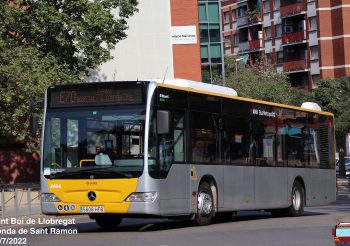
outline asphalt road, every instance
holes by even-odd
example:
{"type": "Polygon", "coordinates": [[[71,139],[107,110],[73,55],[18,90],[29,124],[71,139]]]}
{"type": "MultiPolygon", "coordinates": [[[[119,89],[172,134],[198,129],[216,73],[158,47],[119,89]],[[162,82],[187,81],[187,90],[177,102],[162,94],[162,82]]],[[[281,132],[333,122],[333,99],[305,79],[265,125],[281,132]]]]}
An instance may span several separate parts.
{"type": "MultiPolygon", "coordinates": [[[[293,218],[272,218],[269,213],[263,212],[240,212],[227,221],[216,222],[208,226],[200,227],[191,226],[184,221],[161,219],[125,219],[116,231],[106,231],[102,229],[86,216],[76,217],[75,225],[65,226],[54,226],[54,228],[63,229],[77,229],[77,234],[73,235],[54,235],[50,234],[38,235],[26,235],[21,237],[27,237],[27,245],[44,246],[52,246],[73,245],[79,246],[96,245],[101,246],[108,245],[121,245],[125,246],[146,245],[154,246],[197,245],[240,245],[244,246],[253,245],[270,245],[287,246],[291,245],[311,246],[334,245],[333,239],[331,233],[333,226],[339,222],[350,222],[350,200],[339,200],[334,204],[322,207],[305,208],[305,216],[293,218]]],[[[22,228],[29,228],[34,226],[27,225],[23,226],[17,226],[17,229],[22,228]]],[[[36,229],[43,227],[36,225],[36,229]]]]}

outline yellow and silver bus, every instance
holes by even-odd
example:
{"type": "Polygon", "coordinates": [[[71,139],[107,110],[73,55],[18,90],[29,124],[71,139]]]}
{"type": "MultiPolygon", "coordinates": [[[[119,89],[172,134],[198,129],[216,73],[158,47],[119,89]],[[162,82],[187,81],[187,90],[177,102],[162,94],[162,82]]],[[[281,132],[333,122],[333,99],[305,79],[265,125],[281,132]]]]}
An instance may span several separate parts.
{"type": "Polygon", "coordinates": [[[123,218],[153,216],[168,217],[187,216],[197,225],[208,225],[215,216],[231,217],[233,211],[244,210],[265,210],[279,216],[301,216],[305,206],[324,205],[334,201],[336,196],[334,129],[333,115],[311,107],[301,108],[239,97],[233,89],[220,86],[184,80],[175,79],[160,81],[107,82],[54,86],[47,89],[44,116],[41,169],[42,213],[54,215],[87,214],[102,227],[117,227],[123,218]]]}

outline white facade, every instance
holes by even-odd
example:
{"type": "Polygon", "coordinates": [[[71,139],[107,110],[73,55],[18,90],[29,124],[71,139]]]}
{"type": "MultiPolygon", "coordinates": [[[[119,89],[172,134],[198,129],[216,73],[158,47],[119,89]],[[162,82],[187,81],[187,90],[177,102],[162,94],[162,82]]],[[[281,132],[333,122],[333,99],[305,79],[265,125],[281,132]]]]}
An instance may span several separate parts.
{"type": "Polygon", "coordinates": [[[87,81],[91,82],[96,81],[142,80],[144,79],[167,78],[174,78],[173,58],[171,38],[171,23],[170,0],[139,0],[138,8],[139,12],[135,13],[128,21],[129,28],[126,32],[127,38],[119,42],[111,53],[114,58],[106,63],[102,64],[99,70],[92,72],[87,81]]]}

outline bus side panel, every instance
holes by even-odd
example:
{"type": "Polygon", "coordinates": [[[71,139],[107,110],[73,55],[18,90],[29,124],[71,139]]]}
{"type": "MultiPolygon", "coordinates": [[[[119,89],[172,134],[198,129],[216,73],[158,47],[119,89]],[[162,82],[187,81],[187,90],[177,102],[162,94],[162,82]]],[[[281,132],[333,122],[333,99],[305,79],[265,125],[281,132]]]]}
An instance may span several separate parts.
{"type": "Polygon", "coordinates": [[[168,174],[166,178],[159,181],[160,214],[165,216],[174,215],[189,214],[190,206],[190,182],[191,178],[190,173],[190,165],[186,164],[173,164],[170,169],[168,174]]]}
{"type": "Polygon", "coordinates": [[[336,179],[335,174],[333,169],[314,169],[310,171],[309,185],[310,187],[309,202],[307,205],[311,206],[326,205],[336,200],[336,179]]]}
{"type": "MultiPolygon", "coordinates": [[[[198,192],[198,189],[200,182],[204,176],[209,177],[211,176],[216,184],[218,202],[218,206],[219,212],[224,205],[224,166],[222,165],[203,165],[197,164],[199,165],[191,165],[192,171],[194,170],[194,174],[196,174],[191,177],[191,193],[194,192],[198,192]]],[[[191,210],[196,209],[197,203],[194,204],[196,205],[191,205],[191,210]]]]}
{"type": "Polygon", "coordinates": [[[224,207],[222,211],[232,211],[242,209],[253,209],[254,203],[254,166],[224,166],[224,207]]]}
{"type": "Polygon", "coordinates": [[[288,198],[287,181],[287,168],[281,167],[261,167],[257,166],[255,169],[255,173],[254,184],[255,188],[254,192],[255,202],[254,209],[280,208],[287,207],[289,206],[288,198]]]}

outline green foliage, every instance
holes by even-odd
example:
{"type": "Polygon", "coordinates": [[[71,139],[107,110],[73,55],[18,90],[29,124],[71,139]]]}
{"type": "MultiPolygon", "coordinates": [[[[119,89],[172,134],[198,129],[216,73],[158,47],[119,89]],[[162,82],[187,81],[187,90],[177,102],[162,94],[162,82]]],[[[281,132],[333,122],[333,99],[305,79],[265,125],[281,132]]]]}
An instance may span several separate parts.
{"type": "Polygon", "coordinates": [[[248,21],[249,23],[253,23],[258,22],[259,18],[259,14],[260,14],[257,8],[255,8],[252,10],[247,11],[246,15],[247,14],[248,21]]]}
{"type": "Polygon", "coordinates": [[[96,69],[101,63],[105,62],[111,58],[110,50],[121,40],[126,37],[125,31],[128,27],[127,20],[137,9],[138,0],[76,0],[72,1],[52,0],[21,0],[17,1],[0,1],[0,8],[0,135],[2,139],[10,139],[31,144],[35,139],[28,131],[30,115],[35,112],[42,113],[37,103],[44,99],[44,93],[46,88],[51,85],[82,82],[82,78],[92,69],[96,69]]]}
{"type": "Polygon", "coordinates": [[[237,91],[239,96],[272,102],[300,106],[302,102],[308,101],[312,100],[311,94],[306,91],[302,91],[291,86],[288,81],[288,78],[285,74],[277,72],[272,66],[263,62],[263,58],[254,66],[249,66],[240,61],[236,61],[235,57],[226,56],[225,59],[225,70],[226,74],[225,85],[233,88],[237,91]]]}
{"type": "Polygon", "coordinates": [[[343,77],[336,79],[328,79],[322,80],[318,83],[318,87],[314,91],[314,96],[321,104],[324,110],[334,113],[335,117],[337,136],[344,136],[345,133],[350,131],[350,77],[343,77]]]}

